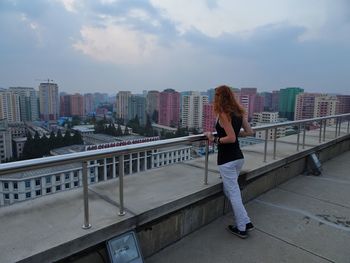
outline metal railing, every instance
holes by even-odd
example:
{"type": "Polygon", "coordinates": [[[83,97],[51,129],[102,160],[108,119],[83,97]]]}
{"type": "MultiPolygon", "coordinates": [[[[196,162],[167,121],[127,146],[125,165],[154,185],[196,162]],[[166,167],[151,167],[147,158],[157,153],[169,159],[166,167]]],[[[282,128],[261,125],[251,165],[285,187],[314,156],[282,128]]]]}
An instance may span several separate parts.
{"type": "MultiPolygon", "coordinates": [[[[95,150],[84,152],[27,160],[9,163],[0,164],[0,176],[17,172],[21,172],[43,168],[74,163],[78,162],[82,163],[82,176],[83,188],[84,210],[84,221],[82,228],[87,229],[91,227],[89,220],[88,178],[88,162],[91,161],[104,158],[113,158],[113,164],[118,157],[119,165],[119,200],[120,204],[119,211],[119,215],[122,216],[126,214],[124,206],[124,187],[123,183],[124,171],[124,155],[144,151],[182,144],[186,144],[205,140],[205,163],[204,184],[208,185],[208,170],[209,148],[209,143],[205,136],[203,134],[151,142],[122,146],[115,148],[111,148],[95,150]]],[[[319,142],[324,141],[326,132],[327,120],[335,119],[335,138],[339,136],[341,127],[342,120],[347,119],[347,134],[349,133],[350,119],[350,114],[336,115],[332,116],[309,119],[297,121],[291,121],[254,127],[253,128],[254,131],[265,131],[264,158],[265,163],[267,158],[268,131],[274,129],[273,146],[273,159],[276,159],[277,129],[281,127],[292,126],[297,126],[297,151],[299,151],[300,139],[300,133],[303,129],[302,147],[305,148],[306,123],[319,122],[319,142]]]]}

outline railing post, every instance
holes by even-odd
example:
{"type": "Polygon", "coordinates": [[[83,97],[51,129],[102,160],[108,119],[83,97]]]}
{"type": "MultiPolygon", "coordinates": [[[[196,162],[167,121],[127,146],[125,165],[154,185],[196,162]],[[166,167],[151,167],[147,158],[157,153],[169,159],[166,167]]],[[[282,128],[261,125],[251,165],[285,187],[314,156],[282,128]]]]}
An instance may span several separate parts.
{"type": "Polygon", "coordinates": [[[347,131],[347,133],[349,133],[350,125],[350,120],[348,120],[347,131]]]}
{"type": "Polygon", "coordinates": [[[305,144],[306,130],[305,123],[303,126],[303,138],[302,149],[305,149],[305,144]]]}
{"type": "Polygon", "coordinates": [[[297,142],[297,151],[299,151],[300,133],[301,125],[299,122],[298,127],[297,142]]]}
{"type": "Polygon", "coordinates": [[[82,174],[83,190],[84,208],[84,223],[82,226],[83,229],[87,229],[91,228],[91,224],[89,222],[89,214],[88,195],[88,184],[87,167],[88,163],[87,161],[83,161],[82,166],[82,174]]]}
{"type": "Polygon", "coordinates": [[[338,118],[336,118],[336,122],[335,133],[335,138],[337,138],[338,128],[338,118]]]}
{"type": "Polygon", "coordinates": [[[340,136],[341,128],[342,121],[342,117],[339,117],[339,125],[338,132],[338,136],[340,136]]]}
{"type": "Polygon", "coordinates": [[[323,142],[325,142],[325,136],[326,132],[327,120],[324,120],[323,134],[323,142]]]}
{"type": "Polygon", "coordinates": [[[320,124],[319,133],[319,143],[321,143],[322,129],[322,125],[323,121],[321,119],[319,123],[320,124]]]}
{"type": "Polygon", "coordinates": [[[277,137],[277,127],[275,127],[274,130],[274,139],[273,154],[273,158],[275,161],[276,157],[276,151],[277,137]]]}
{"type": "Polygon", "coordinates": [[[268,129],[266,129],[265,132],[265,138],[264,153],[264,162],[266,162],[267,154],[267,148],[268,134],[268,129]]]}
{"type": "Polygon", "coordinates": [[[127,213],[124,210],[124,203],[123,186],[124,168],[124,156],[125,155],[121,154],[118,159],[119,159],[119,195],[120,207],[118,216],[123,216],[127,213]]]}
{"type": "Polygon", "coordinates": [[[204,181],[204,185],[208,185],[208,169],[209,153],[209,140],[206,140],[205,143],[205,170],[204,181]]]}

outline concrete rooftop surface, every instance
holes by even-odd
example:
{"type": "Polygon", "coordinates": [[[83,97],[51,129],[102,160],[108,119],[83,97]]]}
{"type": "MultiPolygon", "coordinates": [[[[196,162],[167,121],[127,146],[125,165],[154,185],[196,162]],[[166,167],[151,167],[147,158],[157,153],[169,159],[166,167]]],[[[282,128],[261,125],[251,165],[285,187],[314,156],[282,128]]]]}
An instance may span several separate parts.
{"type": "MultiPolygon", "coordinates": [[[[267,162],[263,161],[264,144],[251,145],[243,148],[246,162],[241,173],[251,182],[243,193],[245,200],[250,200],[246,205],[249,214],[256,227],[247,240],[242,240],[226,231],[226,226],[232,223],[232,214],[225,214],[211,223],[156,253],[150,251],[146,258],[146,263],[171,262],[345,262],[350,262],[350,168],[349,135],[346,126],[343,126],[339,137],[335,138],[334,127],[328,127],[324,142],[320,143],[317,129],[306,133],[305,147],[296,148],[296,135],[280,138],[277,143],[276,159],[273,159],[273,143],[269,141],[268,148],[267,162]],[[296,171],[295,175],[302,171],[305,157],[328,146],[331,156],[333,147],[338,144],[344,153],[324,163],[322,176],[296,176],[285,183],[283,179],[290,170],[296,171]],[[260,179],[268,181],[274,180],[284,182],[273,189],[260,195],[260,191],[253,195],[255,183],[260,179]],[[263,177],[266,172],[281,171],[277,169],[283,169],[284,173],[276,177],[263,177]]],[[[208,186],[203,184],[205,160],[200,158],[130,175],[124,177],[124,199],[126,212],[126,216],[118,216],[119,202],[118,179],[113,179],[95,184],[89,185],[89,207],[91,228],[86,230],[81,228],[84,218],[84,207],[82,188],[62,192],[0,208],[0,263],[19,262],[55,262],[103,243],[107,240],[130,230],[140,229],[145,225],[172,214],[197,202],[217,196],[222,199],[222,186],[214,153],[209,158],[208,186]]],[[[90,260],[81,262],[102,262],[90,260]]],[[[147,229],[141,233],[151,233],[147,229]]],[[[220,207],[216,210],[224,211],[220,207]]]]}
{"type": "Polygon", "coordinates": [[[248,238],[243,240],[233,235],[226,230],[227,225],[233,223],[232,213],[227,214],[208,225],[187,236],[180,241],[164,249],[146,260],[146,263],[207,262],[227,263],[236,262],[350,262],[350,153],[349,151],[323,164],[323,171],[321,176],[312,176],[300,175],[259,196],[246,204],[247,211],[255,225],[256,229],[250,232],[248,238]]]}

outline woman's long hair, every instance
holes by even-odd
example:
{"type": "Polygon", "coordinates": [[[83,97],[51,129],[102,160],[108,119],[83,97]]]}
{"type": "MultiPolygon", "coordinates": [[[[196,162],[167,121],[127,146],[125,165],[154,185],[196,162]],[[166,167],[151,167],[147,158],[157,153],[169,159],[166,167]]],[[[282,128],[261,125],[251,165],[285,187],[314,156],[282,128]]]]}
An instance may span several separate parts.
{"type": "Polygon", "coordinates": [[[215,89],[214,110],[215,114],[226,113],[229,118],[230,118],[232,112],[233,113],[239,117],[243,117],[244,113],[245,113],[244,109],[238,102],[235,97],[233,92],[230,87],[229,87],[225,85],[221,85],[223,86],[220,86],[215,89]]]}

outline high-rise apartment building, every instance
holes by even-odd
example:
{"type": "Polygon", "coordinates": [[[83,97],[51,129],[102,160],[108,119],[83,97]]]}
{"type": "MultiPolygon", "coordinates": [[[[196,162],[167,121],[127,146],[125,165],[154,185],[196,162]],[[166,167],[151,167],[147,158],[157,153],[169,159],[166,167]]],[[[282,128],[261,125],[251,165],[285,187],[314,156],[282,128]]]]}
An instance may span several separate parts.
{"type": "MultiPolygon", "coordinates": [[[[312,93],[301,93],[296,96],[295,113],[295,120],[307,119],[328,116],[337,114],[337,110],[339,109],[338,104],[338,100],[336,96],[331,96],[326,94],[312,93]]],[[[334,121],[328,121],[328,124],[332,124],[334,121]]]]}
{"type": "Polygon", "coordinates": [[[272,91],[271,106],[271,111],[273,112],[277,112],[279,109],[279,91],[272,91]]]}
{"type": "Polygon", "coordinates": [[[264,97],[264,107],[263,111],[272,111],[272,93],[270,92],[262,92],[261,91],[260,96],[264,97]]]}
{"type": "Polygon", "coordinates": [[[249,120],[252,118],[254,110],[255,98],[256,98],[257,90],[256,88],[242,88],[238,94],[238,97],[241,104],[245,109],[248,115],[249,120]]]}
{"type": "MultiPolygon", "coordinates": [[[[335,115],[338,107],[338,102],[337,97],[333,96],[325,95],[321,96],[319,96],[315,98],[314,118],[315,117],[322,117],[326,116],[335,115]]],[[[335,122],[334,118],[330,120],[326,120],[328,125],[333,125],[335,122]]]]}
{"type": "Polygon", "coordinates": [[[159,124],[161,125],[177,127],[179,123],[180,100],[180,94],[174,90],[172,89],[167,89],[160,93],[160,105],[159,120],[159,124]]]}
{"type": "Polygon", "coordinates": [[[146,98],[142,96],[133,95],[129,97],[128,106],[128,115],[127,120],[130,120],[136,117],[137,114],[139,121],[140,125],[143,125],[143,127],[146,123],[146,98]]]}
{"type": "Polygon", "coordinates": [[[203,132],[211,132],[215,131],[215,126],[216,116],[214,112],[214,107],[213,103],[207,103],[203,105],[203,132]]]}
{"type": "Polygon", "coordinates": [[[296,96],[294,120],[298,120],[314,118],[314,114],[315,104],[316,97],[322,96],[322,94],[316,93],[301,93],[296,96]]]}
{"type": "Polygon", "coordinates": [[[56,120],[58,119],[59,111],[59,102],[58,89],[58,85],[55,83],[46,82],[48,83],[40,83],[39,87],[39,91],[40,113],[40,118],[43,120],[47,121],[52,120],[56,120]]]}
{"type": "Polygon", "coordinates": [[[71,115],[69,116],[84,116],[84,98],[81,94],[77,93],[73,95],[69,95],[71,96],[71,115]]]}
{"type": "Polygon", "coordinates": [[[63,117],[69,117],[71,112],[71,96],[69,94],[65,94],[60,96],[60,116],[63,117]]]}
{"type": "Polygon", "coordinates": [[[129,99],[131,96],[131,92],[129,91],[119,91],[116,96],[116,113],[118,118],[121,118],[125,120],[125,121],[128,120],[128,107],[129,99]]]}
{"type": "Polygon", "coordinates": [[[8,128],[8,123],[6,119],[2,119],[4,120],[0,120],[0,163],[2,163],[9,159],[13,156],[12,145],[12,138],[10,130],[8,128]]]}
{"type": "Polygon", "coordinates": [[[1,90],[0,93],[0,119],[5,119],[9,122],[21,122],[20,107],[19,95],[8,90],[1,90]]]}
{"type": "Polygon", "coordinates": [[[287,118],[288,120],[292,120],[294,119],[295,105],[296,96],[300,93],[304,92],[305,91],[301,88],[297,87],[288,87],[280,90],[279,95],[279,114],[281,118],[287,118]]]}
{"type": "Polygon", "coordinates": [[[21,121],[32,121],[39,120],[39,107],[38,102],[37,93],[34,88],[26,87],[10,87],[9,90],[13,93],[17,94],[19,97],[19,101],[20,111],[21,121]]]}
{"type": "Polygon", "coordinates": [[[192,92],[188,95],[186,95],[182,96],[181,120],[181,126],[183,127],[194,128],[201,130],[202,130],[203,120],[203,105],[208,102],[208,96],[204,95],[202,95],[198,92],[192,92]]]}
{"type": "Polygon", "coordinates": [[[350,113],[350,95],[338,95],[336,96],[338,101],[337,114],[341,114],[350,113]]]}
{"type": "Polygon", "coordinates": [[[86,116],[93,114],[94,111],[95,113],[94,99],[93,95],[90,93],[86,94],[84,94],[84,112],[86,116]]]}
{"type": "Polygon", "coordinates": [[[155,90],[152,90],[147,93],[147,115],[148,113],[150,117],[154,119],[159,120],[159,116],[160,98],[160,92],[155,90]]]}

